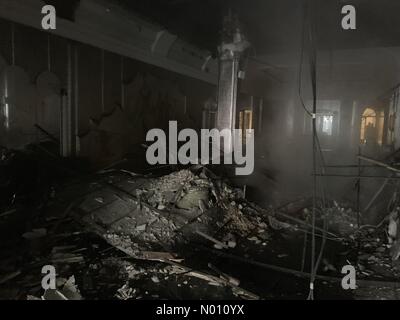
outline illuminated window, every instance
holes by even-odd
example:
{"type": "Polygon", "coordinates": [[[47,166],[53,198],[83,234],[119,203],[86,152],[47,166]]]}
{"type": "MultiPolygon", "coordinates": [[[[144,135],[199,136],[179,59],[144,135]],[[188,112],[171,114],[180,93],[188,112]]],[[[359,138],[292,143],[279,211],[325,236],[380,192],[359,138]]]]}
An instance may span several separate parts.
{"type": "Polygon", "coordinates": [[[373,143],[377,143],[382,146],[383,140],[384,118],[384,112],[382,111],[378,114],[371,108],[366,108],[363,113],[361,119],[360,141],[362,144],[373,143]]]}
{"type": "Polygon", "coordinates": [[[332,135],[333,121],[333,115],[331,114],[317,114],[317,125],[318,131],[324,134],[331,136],[332,135]]]}
{"type": "MultiPolygon", "coordinates": [[[[340,100],[317,100],[316,126],[317,133],[323,136],[332,137],[337,136],[340,130],[340,100]]],[[[312,122],[308,114],[304,113],[304,125],[303,134],[312,134],[312,122]]],[[[309,101],[307,107],[308,111],[312,109],[312,102],[309,101]]]]}

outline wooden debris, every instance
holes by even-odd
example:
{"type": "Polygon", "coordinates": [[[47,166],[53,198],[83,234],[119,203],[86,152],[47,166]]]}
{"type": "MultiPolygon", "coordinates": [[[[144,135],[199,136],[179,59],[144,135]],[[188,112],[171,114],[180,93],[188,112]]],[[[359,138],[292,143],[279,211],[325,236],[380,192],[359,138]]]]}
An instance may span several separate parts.
{"type": "Polygon", "coordinates": [[[171,261],[182,260],[180,259],[176,259],[177,254],[173,254],[166,252],[159,252],[145,251],[141,251],[140,253],[140,257],[143,259],[157,261],[164,261],[173,260],[171,261]]]}
{"type": "Polygon", "coordinates": [[[208,266],[210,269],[219,274],[222,279],[229,282],[230,283],[235,286],[239,286],[240,282],[239,280],[233,277],[232,277],[225,273],[221,271],[216,267],[210,263],[209,262],[208,266]]]}
{"type": "Polygon", "coordinates": [[[198,230],[196,230],[196,234],[197,234],[206,239],[212,242],[219,247],[227,249],[229,247],[226,244],[206,234],[198,230]]]}

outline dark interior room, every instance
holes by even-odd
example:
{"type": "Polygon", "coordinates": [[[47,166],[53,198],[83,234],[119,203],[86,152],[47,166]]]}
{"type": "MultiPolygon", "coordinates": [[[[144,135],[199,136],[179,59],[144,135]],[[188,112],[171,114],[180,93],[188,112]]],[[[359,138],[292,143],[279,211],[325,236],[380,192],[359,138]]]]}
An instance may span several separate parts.
{"type": "MultiPolygon", "coordinates": [[[[400,89],[400,1],[393,0],[0,0],[0,300],[145,300],[160,301],[335,300],[400,300],[400,157],[400,89]]],[[[155,314],[183,316],[186,310],[163,305],[155,314]]],[[[212,305],[197,310],[205,314],[237,312],[212,305]]]]}

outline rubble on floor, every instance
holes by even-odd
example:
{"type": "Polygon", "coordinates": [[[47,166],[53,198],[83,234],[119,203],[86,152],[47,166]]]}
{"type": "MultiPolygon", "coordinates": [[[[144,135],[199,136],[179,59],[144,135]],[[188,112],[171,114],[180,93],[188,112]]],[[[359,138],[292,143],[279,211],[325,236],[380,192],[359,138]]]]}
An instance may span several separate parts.
{"type": "Polygon", "coordinates": [[[328,229],[334,231],[339,235],[345,237],[349,237],[356,232],[357,228],[358,228],[357,213],[354,209],[349,206],[345,207],[340,205],[335,201],[333,201],[332,206],[326,209],[322,216],[322,219],[326,219],[328,222],[328,229]]]}
{"type": "MultiPolygon", "coordinates": [[[[307,249],[310,238],[310,201],[278,208],[262,208],[246,200],[242,189],[233,187],[202,165],[160,176],[138,174],[124,170],[107,170],[60,188],[54,198],[41,210],[42,215],[25,229],[15,247],[1,254],[0,277],[0,298],[35,299],[204,299],[270,299],[275,297],[270,292],[275,286],[273,281],[284,281],[276,274],[249,272],[249,266],[256,266],[300,278],[299,287],[308,280],[307,263],[300,266],[301,260],[306,261],[307,249]],[[41,286],[41,266],[50,264],[55,266],[59,279],[56,290],[45,292],[41,286]],[[261,286],[260,277],[267,277],[261,286]],[[13,254],[16,249],[20,254],[13,254]]],[[[357,228],[357,214],[349,207],[331,201],[324,210],[319,209],[317,233],[319,241],[324,235],[332,246],[327,248],[319,271],[337,280],[341,278],[341,265],[346,262],[356,265],[360,278],[394,281],[400,277],[397,261],[393,256],[393,248],[397,242],[398,216],[392,214],[391,219],[378,227],[357,228]],[[322,225],[323,220],[328,221],[326,230],[322,225]]],[[[332,287],[326,280],[321,285],[332,287]]],[[[292,294],[299,299],[299,291],[292,294]]]]}
{"type": "Polygon", "coordinates": [[[177,257],[176,249],[185,242],[200,239],[213,244],[215,248],[236,247],[236,237],[247,237],[251,240],[259,243],[268,241],[268,228],[264,218],[253,209],[246,205],[241,190],[231,188],[225,183],[219,180],[218,185],[205,175],[205,168],[201,173],[197,175],[188,169],[175,172],[160,178],[148,178],[138,177],[131,181],[115,183],[109,180],[105,186],[111,196],[104,202],[98,202],[99,198],[103,199],[101,195],[105,193],[104,189],[86,198],[76,210],[75,217],[100,235],[112,245],[136,258],[163,260],[169,260],[177,257]]]}
{"type": "Polygon", "coordinates": [[[355,233],[355,237],[357,245],[357,257],[358,255],[357,268],[361,278],[375,278],[398,279],[400,276],[400,262],[398,259],[398,255],[394,253],[397,249],[387,242],[387,233],[384,227],[378,228],[367,227],[361,229],[355,233]]]}
{"type": "MultiPolygon", "coordinates": [[[[220,275],[213,271],[196,270],[181,263],[185,260],[179,256],[181,248],[190,238],[225,247],[235,247],[236,235],[246,236],[249,231],[258,233],[265,232],[266,225],[261,224],[263,229],[258,230],[259,217],[246,218],[242,212],[243,208],[234,202],[239,199],[241,192],[230,188],[225,184],[216,187],[208,177],[201,178],[189,170],[183,170],[161,178],[152,178],[127,174],[123,172],[101,175],[100,179],[95,179],[86,189],[87,194],[62,211],[54,215],[54,209],[60,208],[60,202],[67,203],[77,196],[71,190],[80,193],[77,185],[60,192],[49,210],[53,213],[49,222],[48,215],[45,219],[46,228],[35,226],[22,235],[23,246],[35,247],[37,251],[31,252],[40,253],[31,266],[50,263],[56,266],[58,273],[64,277],[71,277],[71,269],[75,273],[84,265],[88,263],[88,251],[97,249],[78,246],[75,242],[79,242],[79,238],[93,231],[114,247],[136,259],[168,262],[168,265],[155,271],[137,272],[140,277],[153,274],[150,278],[153,285],[166,278],[176,278],[177,286],[211,288],[219,287],[222,295],[228,297],[243,297],[253,299],[258,299],[257,295],[239,287],[238,283],[226,275],[220,275]],[[68,224],[75,225],[74,230],[68,230],[68,224]],[[83,233],[76,230],[82,229],[81,224],[87,228],[83,233]]],[[[38,270],[34,288],[28,293],[29,297],[62,298],[66,296],[61,289],[46,293],[40,292],[40,273],[38,270]]],[[[33,279],[29,276],[24,279],[26,269],[2,279],[4,283],[19,276],[19,284],[24,288],[30,287],[33,279]]],[[[125,282],[116,292],[114,296],[124,299],[139,297],[137,289],[131,291],[125,282]]],[[[103,262],[90,264],[90,269],[103,270],[103,262]]],[[[8,269],[13,269],[20,261],[14,261],[8,269]]],[[[133,266],[129,272],[132,276],[133,266]]]]}

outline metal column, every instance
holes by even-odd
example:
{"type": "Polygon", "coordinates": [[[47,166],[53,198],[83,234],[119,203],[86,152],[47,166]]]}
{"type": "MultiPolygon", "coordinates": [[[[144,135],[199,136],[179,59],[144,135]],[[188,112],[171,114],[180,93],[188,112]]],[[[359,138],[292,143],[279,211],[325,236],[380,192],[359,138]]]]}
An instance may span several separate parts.
{"type": "Polygon", "coordinates": [[[229,56],[222,57],[220,61],[219,81],[218,88],[218,119],[217,125],[219,130],[228,129],[235,129],[236,115],[237,87],[238,83],[239,58],[232,55],[231,57],[229,56]]]}
{"type": "MultiPolygon", "coordinates": [[[[239,62],[244,51],[249,47],[249,43],[245,40],[243,35],[241,32],[237,18],[233,18],[231,14],[224,19],[223,39],[222,44],[219,49],[220,55],[220,60],[218,86],[218,105],[217,128],[221,130],[227,129],[231,130],[235,129],[236,119],[236,107],[238,84],[239,62]]],[[[230,153],[233,149],[233,141],[229,141],[230,153]]]]}

